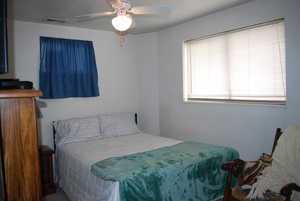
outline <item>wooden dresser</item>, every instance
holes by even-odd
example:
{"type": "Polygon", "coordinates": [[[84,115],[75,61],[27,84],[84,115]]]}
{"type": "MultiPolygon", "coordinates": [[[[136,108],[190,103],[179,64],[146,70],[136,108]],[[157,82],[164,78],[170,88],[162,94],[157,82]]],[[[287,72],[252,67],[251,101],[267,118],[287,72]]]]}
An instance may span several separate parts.
{"type": "Polygon", "coordinates": [[[41,201],[41,184],[39,158],[38,145],[37,121],[35,97],[42,96],[41,91],[32,90],[0,90],[0,134],[1,162],[0,166],[1,170],[0,175],[1,176],[0,181],[0,201],[41,201]]]}

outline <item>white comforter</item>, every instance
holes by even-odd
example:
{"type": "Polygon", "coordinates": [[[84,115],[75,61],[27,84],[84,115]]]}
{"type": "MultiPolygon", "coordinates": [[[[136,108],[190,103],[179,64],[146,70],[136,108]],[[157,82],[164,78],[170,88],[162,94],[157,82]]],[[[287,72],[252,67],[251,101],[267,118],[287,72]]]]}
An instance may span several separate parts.
{"type": "Polygon", "coordinates": [[[144,134],[137,134],[135,135],[124,136],[105,139],[80,142],[76,142],[60,145],[57,149],[59,184],[71,201],[119,201],[119,190],[118,182],[105,181],[93,175],[90,171],[91,165],[99,161],[110,157],[114,157],[152,150],[162,147],[174,145],[182,142],[177,140],[144,134]]]}

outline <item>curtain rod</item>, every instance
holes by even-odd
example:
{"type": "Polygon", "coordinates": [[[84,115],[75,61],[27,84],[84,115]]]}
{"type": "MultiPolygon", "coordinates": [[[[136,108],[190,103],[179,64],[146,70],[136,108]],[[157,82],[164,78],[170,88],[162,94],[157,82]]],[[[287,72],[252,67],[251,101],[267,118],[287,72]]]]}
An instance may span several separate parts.
{"type": "Polygon", "coordinates": [[[269,21],[256,24],[252,25],[250,25],[239,28],[234,29],[221,32],[214,34],[204,36],[187,40],[184,41],[184,43],[186,43],[197,40],[202,40],[218,36],[223,35],[229,33],[233,33],[249,29],[257,28],[258,27],[265,26],[273,24],[275,24],[279,23],[284,22],[285,19],[284,18],[280,18],[278,19],[277,19],[269,21]]]}
{"type": "Polygon", "coordinates": [[[91,40],[86,40],[78,39],[64,38],[57,37],[47,36],[40,36],[40,39],[43,38],[55,39],[62,40],[79,41],[88,42],[94,42],[91,40]]]}

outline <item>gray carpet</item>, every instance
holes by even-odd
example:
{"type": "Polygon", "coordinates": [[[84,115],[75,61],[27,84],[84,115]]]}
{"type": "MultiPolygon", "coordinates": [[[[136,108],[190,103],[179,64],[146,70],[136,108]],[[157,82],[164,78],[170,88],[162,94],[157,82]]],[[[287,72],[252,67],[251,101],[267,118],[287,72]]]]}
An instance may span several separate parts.
{"type": "Polygon", "coordinates": [[[69,201],[69,200],[65,194],[65,193],[59,190],[58,191],[58,192],[54,194],[49,195],[45,197],[44,201],[69,201]]]}

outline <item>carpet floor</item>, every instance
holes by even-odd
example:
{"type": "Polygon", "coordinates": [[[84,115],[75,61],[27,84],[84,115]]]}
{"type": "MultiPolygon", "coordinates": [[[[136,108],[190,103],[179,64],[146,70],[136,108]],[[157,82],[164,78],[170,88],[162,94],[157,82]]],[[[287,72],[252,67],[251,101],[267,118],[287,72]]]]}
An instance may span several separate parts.
{"type": "Polygon", "coordinates": [[[59,191],[54,194],[51,194],[45,197],[44,200],[45,201],[69,201],[69,200],[65,194],[64,192],[59,190],[59,191]]]}

